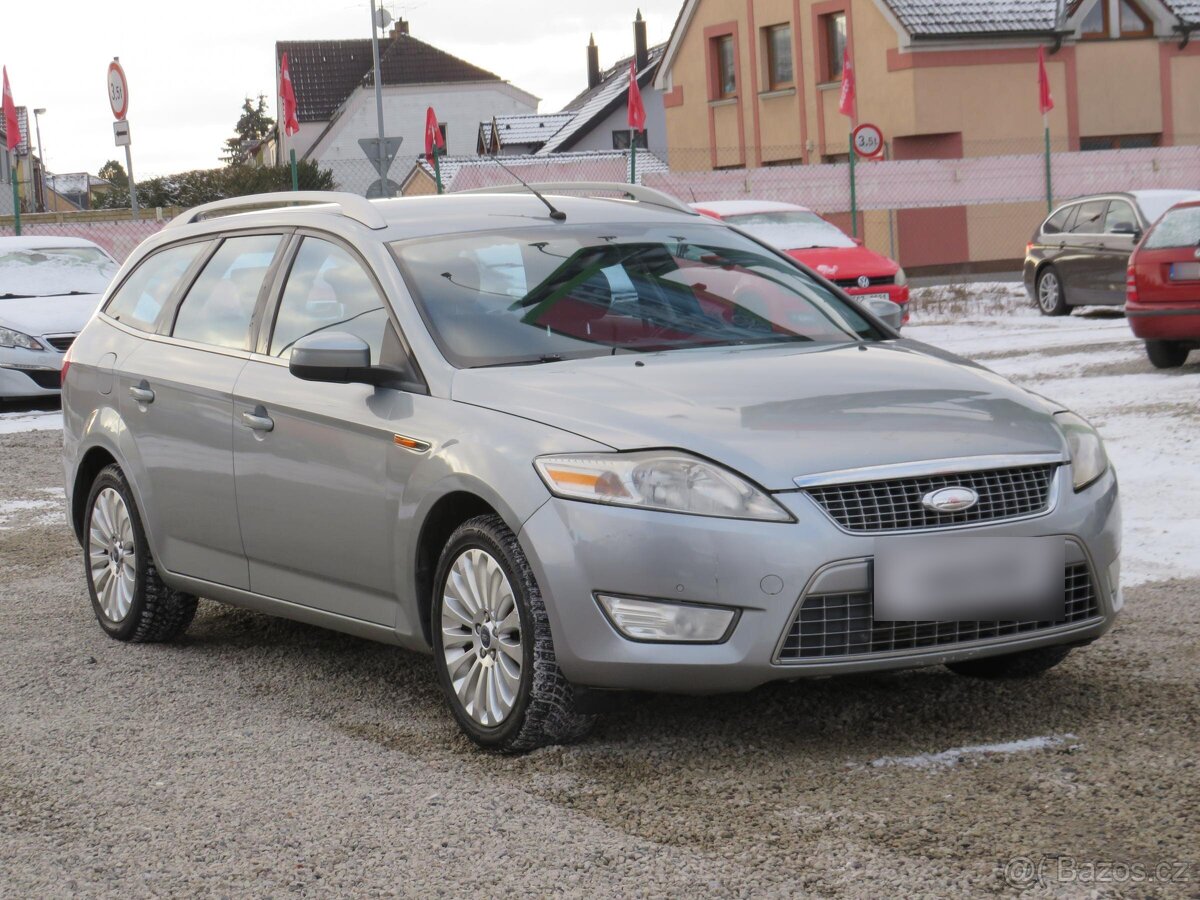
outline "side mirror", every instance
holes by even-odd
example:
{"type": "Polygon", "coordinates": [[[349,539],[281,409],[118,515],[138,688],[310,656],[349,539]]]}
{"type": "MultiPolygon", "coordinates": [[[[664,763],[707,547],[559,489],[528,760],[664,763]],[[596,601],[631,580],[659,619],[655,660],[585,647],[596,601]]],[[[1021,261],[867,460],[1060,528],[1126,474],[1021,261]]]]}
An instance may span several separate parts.
{"type": "Polygon", "coordinates": [[[293,347],[289,363],[289,370],[295,377],[309,381],[339,383],[377,383],[379,372],[371,364],[369,345],[358,336],[340,332],[329,332],[309,335],[298,340],[293,347]]]}
{"type": "Polygon", "coordinates": [[[858,301],[874,315],[896,331],[900,331],[903,319],[903,308],[890,300],[881,298],[867,298],[858,301]]]}
{"type": "Polygon", "coordinates": [[[1114,225],[1112,233],[1114,234],[1130,236],[1135,243],[1140,240],[1142,233],[1141,229],[1135,224],[1122,222],[1114,225]]]}

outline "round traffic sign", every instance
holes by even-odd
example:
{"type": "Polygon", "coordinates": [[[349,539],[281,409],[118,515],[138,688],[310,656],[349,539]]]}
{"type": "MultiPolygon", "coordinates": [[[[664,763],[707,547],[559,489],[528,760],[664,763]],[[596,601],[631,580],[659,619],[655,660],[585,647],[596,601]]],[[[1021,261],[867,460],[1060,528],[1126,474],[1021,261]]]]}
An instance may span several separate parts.
{"type": "Polygon", "coordinates": [[[110,103],[114,117],[118,120],[124,120],[128,109],[128,90],[127,81],[123,69],[115,59],[108,67],[108,91],[110,103]]]}
{"type": "Polygon", "coordinates": [[[863,123],[853,130],[853,143],[855,152],[861,157],[870,159],[880,156],[883,151],[883,138],[881,130],[877,126],[863,123]]]}

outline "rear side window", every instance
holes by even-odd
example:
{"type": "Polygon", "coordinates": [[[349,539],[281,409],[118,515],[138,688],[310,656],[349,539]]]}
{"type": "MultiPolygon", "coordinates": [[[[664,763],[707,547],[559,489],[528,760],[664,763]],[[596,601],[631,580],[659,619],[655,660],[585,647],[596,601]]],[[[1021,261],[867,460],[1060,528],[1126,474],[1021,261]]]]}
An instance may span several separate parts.
{"type": "Polygon", "coordinates": [[[165,248],[153,254],[144,260],[113,296],[105,308],[105,313],[123,324],[144,331],[153,331],[161,310],[188,269],[209,246],[210,242],[202,241],[165,248]]]}
{"type": "Polygon", "coordinates": [[[1046,221],[1042,227],[1042,232],[1046,234],[1058,234],[1067,230],[1069,220],[1077,208],[1076,206],[1067,206],[1057,211],[1046,221]]]}
{"type": "Polygon", "coordinates": [[[1139,228],[1139,224],[1133,208],[1129,203],[1114,200],[1110,202],[1109,208],[1106,217],[1104,231],[1108,233],[1121,233],[1130,234],[1139,228]]]}
{"type": "Polygon", "coordinates": [[[1071,230],[1072,234],[1098,234],[1104,231],[1104,221],[1109,201],[1092,201],[1079,205],[1079,210],[1071,230]]]}
{"type": "Polygon", "coordinates": [[[384,301],[371,278],[358,260],[338,245],[318,238],[305,237],[292,265],[281,300],[270,344],[269,355],[286,359],[290,357],[294,344],[303,337],[325,331],[346,332],[360,337],[370,346],[372,364],[379,363],[389,321],[384,301]]]}
{"type": "Polygon", "coordinates": [[[182,301],[172,334],[178,338],[235,350],[248,350],[250,346],[250,327],[261,287],[281,240],[280,235],[255,235],[227,238],[208,262],[182,301]]]}
{"type": "Polygon", "coordinates": [[[1156,249],[1194,247],[1200,244],[1200,205],[1169,210],[1155,226],[1143,244],[1143,249],[1156,249]]]}

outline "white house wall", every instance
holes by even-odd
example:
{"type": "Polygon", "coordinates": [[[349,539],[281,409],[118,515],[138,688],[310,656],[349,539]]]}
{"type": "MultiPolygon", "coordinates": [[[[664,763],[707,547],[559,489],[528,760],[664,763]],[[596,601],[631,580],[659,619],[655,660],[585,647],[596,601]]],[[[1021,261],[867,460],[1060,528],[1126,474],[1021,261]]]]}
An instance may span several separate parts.
{"type": "MultiPolygon", "coordinates": [[[[597,150],[613,150],[612,132],[618,130],[628,130],[628,115],[627,104],[622,103],[616,110],[590,127],[580,139],[569,146],[568,151],[597,150]]],[[[646,110],[646,126],[649,148],[665,160],[667,149],[667,140],[665,116],[661,93],[646,87],[642,92],[643,104],[646,110]]]]}

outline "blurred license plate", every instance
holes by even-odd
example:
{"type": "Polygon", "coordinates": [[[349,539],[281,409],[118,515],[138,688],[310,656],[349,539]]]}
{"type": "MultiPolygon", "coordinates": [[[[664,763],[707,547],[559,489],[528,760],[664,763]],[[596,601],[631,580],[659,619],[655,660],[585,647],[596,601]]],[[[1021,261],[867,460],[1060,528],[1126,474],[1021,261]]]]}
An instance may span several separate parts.
{"type": "Polygon", "coordinates": [[[1183,263],[1172,263],[1170,269],[1170,280],[1175,281],[1181,281],[1200,280],[1200,262],[1187,262],[1183,263]]]}
{"type": "Polygon", "coordinates": [[[867,294],[859,294],[855,295],[856,299],[861,300],[891,300],[890,295],[886,293],[871,293],[867,294]]]}
{"type": "Polygon", "coordinates": [[[874,562],[874,620],[878,622],[909,621],[1057,621],[1065,615],[1064,581],[1065,543],[1061,537],[992,537],[915,535],[877,538],[874,562]]]}

